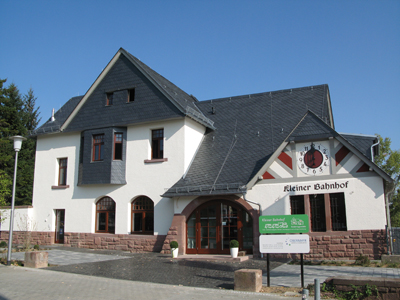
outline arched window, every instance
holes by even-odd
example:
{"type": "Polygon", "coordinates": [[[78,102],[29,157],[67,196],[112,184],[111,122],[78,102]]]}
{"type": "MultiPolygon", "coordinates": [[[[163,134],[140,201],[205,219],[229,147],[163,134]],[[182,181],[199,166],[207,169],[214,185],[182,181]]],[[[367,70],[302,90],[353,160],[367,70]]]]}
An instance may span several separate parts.
{"type": "Polygon", "coordinates": [[[114,200],[109,197],[103,197],[97,202],[96,207],[96,233],[115,233],[115,204],[114,200]]]}
{"type": "Polygon", "coordinates": [[[141,196],[132,202],[132,224],[131,229],[132,233],[137,234],[154,234],[154,205],[153,201],[149,198],[144,196],[141,196]]]}

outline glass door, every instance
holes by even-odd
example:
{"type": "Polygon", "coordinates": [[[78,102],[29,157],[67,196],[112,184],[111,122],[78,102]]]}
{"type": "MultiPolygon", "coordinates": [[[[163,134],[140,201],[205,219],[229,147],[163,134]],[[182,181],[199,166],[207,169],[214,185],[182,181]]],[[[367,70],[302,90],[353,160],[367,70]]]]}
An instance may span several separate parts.
{"type": "Polygon", "coordinates": [[[230,205],[221,203],[221,247],[222,253],[229,253],[230,249],[229,245],[231,240],[238,240],[238,209],[230,205]]]}
{"type": "Polygon", "coordinates": [[[55,243],[64,243],[64,222],[65,210],[63,209],[59,210],[56,210],[56,224],[55,239],[55,243]]]}
{"type": "Polygon", "coordinates": [[[240,246],[240,250],[245,250],[248,254],[252,253],[253,241],[253,221],[250,215],[244,210],[233,203],[226,201],[212,201],[196,209],[190,216],[187,221],[187,245],[186,254],[228,254],[230,250],[229,245],[232,239],[238,240],[240,246]]]}
{"type": "Polygon", "coordinates": [[[197,253],[217,253],[217,205],[213,205],[205,208],[201,209],[199,213],[200,221],[200,235],[199,237],[200,241],[199,246],[200,244],[200,248],[197,253]]]}

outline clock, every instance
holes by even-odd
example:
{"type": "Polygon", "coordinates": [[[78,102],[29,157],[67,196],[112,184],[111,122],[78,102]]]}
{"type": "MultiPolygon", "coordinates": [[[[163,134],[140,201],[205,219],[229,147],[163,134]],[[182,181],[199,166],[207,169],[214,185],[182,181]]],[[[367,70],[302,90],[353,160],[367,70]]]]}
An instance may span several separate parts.
{"type": "Polygon", "coordinates": [[[329,166],[329,150],[322,145],[318,143],[310,143],[312,144],[307,144],[301,147],[301,148],[297,155],[297,162],[299,169],[303,172],[308,175],[318,175],[324,172],[325,168],[329,166]]]}

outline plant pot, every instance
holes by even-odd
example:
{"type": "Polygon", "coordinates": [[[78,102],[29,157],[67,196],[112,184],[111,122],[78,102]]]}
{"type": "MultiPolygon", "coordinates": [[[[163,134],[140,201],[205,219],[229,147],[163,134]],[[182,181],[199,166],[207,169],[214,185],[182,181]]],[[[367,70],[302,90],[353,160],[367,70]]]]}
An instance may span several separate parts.
{"type": "Polygon", "coordinates": [[[232,258],[237,258],[238,254],[239,248],[230,248],[230,253],[232,258]]]}
{"type": "Polygon", "coordinates": [[[177,258],[178,256],[178,250],[180,249],[176,248],[172,248],[174,249],[171,249],[172,256],[173,258],[177,258]]]}

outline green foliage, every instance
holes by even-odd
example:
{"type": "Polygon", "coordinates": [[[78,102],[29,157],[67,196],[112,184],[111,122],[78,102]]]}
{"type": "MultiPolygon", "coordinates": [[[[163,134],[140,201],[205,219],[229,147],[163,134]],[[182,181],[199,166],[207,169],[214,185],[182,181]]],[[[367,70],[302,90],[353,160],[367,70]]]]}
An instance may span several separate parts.
{"type": "Polygon", "coordinates": [[[231,240],[230,243],[230,248],[239,248],[239,242],[236,240],[231,240]]]}
{"type": "Polygon", "coordinates": [[[371,263],[369,258],[367,257],[369,256],[364,256],[360,254],[356,259],[355,261],[355,265],[365,266],[363,267],[365,267],[370,265],[371,263]]]}
{"type": "Polygon", "coordinates": [[[391,150],[391,142],[390,138],[382,138],[379,134],[378,136],[380,143],[380,151],[379,155],[375,156],[374,160],[376,164],[395,180],[395,188],[394,192],[391,197],[390,201],[390,205],[391,223],[392,227],[400,227],[400,183],[398,179],[400,175],[400,150],[391,150]]]}
{"type": "Polygon", "coordinates": [[[39,250],[40,248],[41,247],[37,244],[35,244],[33,248],[36,250],[39,250]]]}
{"type": "Polygon", "coordinates": [[[178,242],[176,241],[171,241],[170,244],[170,248],[173,249],[177,249],[178,247],[178,242]]]}
{"type": "Polygon", "coordinates": [[[7,243],[5,241],[1,241],[0,244],[0,248],[7,248],[7,243]]]}
{"type": "MultiPolygon", "coordinates": [[[[3,87],[6,80],[0,80],[0,170],[3,170],[5,175],[0,175],[0,199],[8,205],[11,203],[12,184],[9,182],[13,180],[14,174],[15,152],[13,148],[13,141],[8,138],[16,135],[27,136],[30,130],[35,130],[40,120],[39,115],[38,108],[34,108],[36,99],[31,88],[26,95],[22,96],[15,84],[11,84],[7,87],[3,87]]],[[[25,140],[18,155],[18,165],[16,185],[16,190],[15,205],[27,205],[31,204],[32,198],[35,150],[36,146],[36,141],[32,139],[25,140]]]]}
{"type": "MultiPolygon", "coordinates": [[[[6,206],[7,204],[6,198],[7,199],[11,196],[12,182],[9,176],[4,170],[0,170],[0,206],[6,206]]],[[[1,215],[1,211],[0,213],[1,215]]]]}

